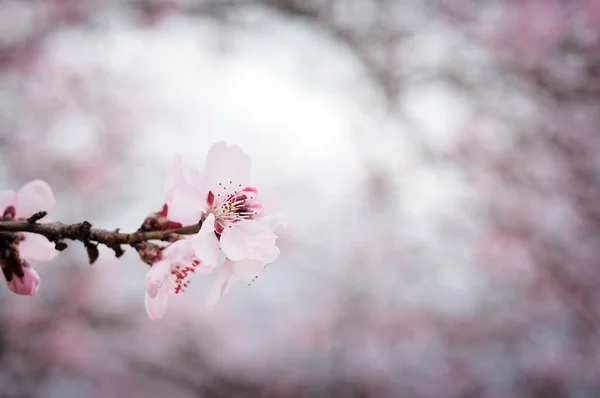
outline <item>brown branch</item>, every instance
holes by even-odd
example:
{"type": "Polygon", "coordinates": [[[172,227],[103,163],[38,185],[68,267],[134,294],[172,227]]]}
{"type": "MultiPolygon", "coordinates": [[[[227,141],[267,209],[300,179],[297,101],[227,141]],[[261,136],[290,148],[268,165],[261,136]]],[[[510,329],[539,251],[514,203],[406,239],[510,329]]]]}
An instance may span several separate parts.
{"type": "MultiPolygon", "coordinates": [[[[67,246],[64,240],[81,241],[86,248],[91,264],[98,258],[97,244],[102,244],[114,250],[117,257],[121,256],[124,252],[120,245],[128,245],[134,247],[142,257],[141,247],[146,253],[152,249],[158,253],[161,247],[147,242],[153,240],[172,242],[180,239],[182,235],[197,233],[202,225],[198,224],[164,231],[138,231],[131,233],[122,233],[118,230],[114,231],[92,228],[91,224],[86,221],[74,224],[65,224],[60,222],[44,223],[36,223],[36,214],[27,220],[18,220],[0,221],[0,234],[26,232],[42,235],[55,244],[56,250],[63,251],[67,246]]],[[[145,262],[147,259],[142,258],[145,262]]]]}
{"type": "Polygon", "coordinates": [[[45,211],[41,211],[37,212],[27,219],[27,222],[34,224],[38,221],[45,217],[47,214],[47,212],[45,211]]]}
{"type": "Polygon", "coordinates": [[[109,246],[119,245],[129,245],[151,240],[159,240],[172,242],[179,239],[179,235],[183,235],[192,234],[198,232],[200,228],[199,224],[170,230],[158,231],[123,233],[101,229],[97,229],[91,228],[91,224],[87,222],[72,224],[66,224],[58,222],[39,224],[37,223],[33,224],[27,221],[16,220],[14,221],[0,221],[0,232],[28,232],[42,235],[52,242],[58,242],[65,239],[76,240],[81,241],[88,240],[109,246]]]}

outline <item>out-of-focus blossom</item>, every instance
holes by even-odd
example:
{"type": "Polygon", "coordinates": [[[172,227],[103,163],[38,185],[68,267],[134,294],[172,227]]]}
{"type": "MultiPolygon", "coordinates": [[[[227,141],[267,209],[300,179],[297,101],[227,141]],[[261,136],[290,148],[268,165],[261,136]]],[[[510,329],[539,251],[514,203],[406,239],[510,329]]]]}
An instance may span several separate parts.
{"type": "MultiPolygon", "coordinates": [[[[56,202],[51,188],[48,183],[40,180],[34,180],[27,183],[17,192],[10,190],[4,190],[0,191],[0,209],[3,209],[3,215],[8,216],[12,219],[21,220],[29,218],[34,214],[40,211],[50,212],[54,209],[56,202]]],[[[22,257],[29,259],[43,261],[48,261],[54,258],[58,253],[53,244],[43,236],[31,233],[22,233],[24,238],[19,245],[19,250],[22,257]]],[[[40,222],[48,221],[43,218],[40,222]]]]}
{"type": "Polygon", "coordinates": [[[35,270],[31,268],[27,262],[23,262],[22,271],[23,269],[23,276],[21,277],[15,274],[12,275],[12,279],[6,282],[9,288],[12,292],[20,295],[24,295],[35,296],[39,287],[40,283],[40,278],[38,274],[35,270]]]}
{"type": "MultiPolygon", "coordinates": [[[[18,294],[35,296],[40,283],[40,278],[36,271],[31,268],[27,262],[19,259],[26,259],[44,261],[48,261],[54,258],[58,253],[53,244],[43,236],[31,233],[19,233],[18,253],[19,260],[15,259],[20,264],[14,264],[18,268],[16,272],[5,270],[5,275],[10,290],[18,294]]],[[[40,180],[34,180],[25,184],[19,191],[5,190],[0,191],[0,208],[4,219],[26,219],[40,211],[50,212],[56,205],[53,193],[48,183],[40,180]]]]}
{"type": "Polygon", "coordinates": [[[190,282],[188,277],[193,273],[201,273],[205,274],[210,272],[212,268],[202,263],[200,259],[196,256],[191,245],[191,237],[177,241],[165,248],[162,252],[162,258],[151,266],[147,274],[146,282],[145,306],[149,318],[154,321],[162,319],[166,311],[169,295],[182,293],[188,286],[190,282]]]}

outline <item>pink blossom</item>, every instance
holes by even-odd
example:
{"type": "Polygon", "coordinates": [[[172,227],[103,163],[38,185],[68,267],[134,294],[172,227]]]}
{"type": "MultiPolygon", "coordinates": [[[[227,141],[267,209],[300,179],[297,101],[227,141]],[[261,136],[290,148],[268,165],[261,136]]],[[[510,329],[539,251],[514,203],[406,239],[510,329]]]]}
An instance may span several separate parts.
{"type": "Polygon", "coordinates": [[[286,222],[281,215],[265,216],[263,204],[257,201],[258,189],[250,185],[251,159],[239,146],[229,146],[222,141],[212,146],[207,155],[204,171],[201,173],[184,165],[180,157],[177,158],[168,175],[165,188],[170,220],[187,225],[202,222],[201,230],[192,238],[192,246],[197,257],[201,258],[205,266],[217,267],[221,251],[227,259],[220,269],[215,282],[209,294],[208,305],[212,305],[224,294],[232,280],[251,280],[269,263],[275,260],[279,255],[275,230],[286,222]]]}
{"type": "MultiPolygon", "coordinates": [[[[50,212],[56,204],[52,190],[46,182],[39,180],[27,182],[17,193],[11,190],[0,190],[0,210],[3,216],[13,219],[27,219],[37,212],[42,211],[50,212]]],[[[58,253],[53,244],[43,236],[31,233],[20,233],[21,239],[18,245],[20,257],[24,259],[48,261],[54,258],[58,253]]],[[[24,261],[23,271],[25,276],[19,277],[13,273],[11,281],[6,281],[12,291],[19,294],[35,295],[40,283],[38,274],[24,261]]]]}
{"type": "MultiPolygon", "coordinates": [[[[270,261],[251,259],[244,259],[236,261],[232,261],[228,258],[220,268],[208,292],[206,302],[206,308],[211,309],[227,291],[230,287],[233,281],[237,281],[250,282],[263,271],[266,266],[270,261]]],[[[264,217],[263,222],[268,225],[271,230],[274,231],[287,225],[288,220],[286,216],[279,214],[264,217]]],[[[276,253],[273,253],[273,261],[279,254],[278,247],[276,253]]]]}
{"type": "Polygon", "coordinates": [[[205,274],[211,271],[212,267],[205,266],[195,254],[191,244],[191,237],[174,242],[162,251],[162,258],[151,266],[147,274],[146,281],[145,305],[148,316],[151,320],[156,321],[162,319],[166,311],[169,295],[183,293],[190,283],[189,276],[193,273],[200,273],[205,274]]]}
{"type": "Polygon", "coordinates": [[[600,3],[596,0],[587,0],[587,15],[591,28],[600,33],[600,3]]]}
{"type": "Polygon", "coordinates": [[[9,288],[12,292],[20,295],[24,295],[35,296],[39,287],[40,283],[40,278],[37,272],[33,269],[24,261],[23,270],[23,275],[24,276],[20,277],[15,274],[12,275],[12,279],[6,282],[9,288]]]}
{"type": "Polygon", "coordinates": [[[213,145],[207,155],[204,172],[200,173],[183,165],[181,158],[177,158],[167,179],[166,188],[170,219],[185,225],[194,224],[203,221],[202,229],[194,239],[194,246],[199,257],[207,256],[213,259],[219,249],[232,261],[250,259],[268,262],[275,260],[279,253],[276,243],[276,236],[272,228],[261,217],[264,207],[257,199],[257,189],[249,185],[250,179],[251,159],[236,145],[229,146],[222,141],[213,145]],[[220,242],[214,233],[220,234],[220,242]]]}
{"type": "Polygon", "coordinates": [[[228,259],[226,259],[224,263],[219,269],[215,278],[209,289],[206,300],[206,308],[211,309],[229,289],[232,282],[236,280],[250,281],[263,270],[266,264],[265,262],[254,260],[243,260],[234,262],[228,259]]]}

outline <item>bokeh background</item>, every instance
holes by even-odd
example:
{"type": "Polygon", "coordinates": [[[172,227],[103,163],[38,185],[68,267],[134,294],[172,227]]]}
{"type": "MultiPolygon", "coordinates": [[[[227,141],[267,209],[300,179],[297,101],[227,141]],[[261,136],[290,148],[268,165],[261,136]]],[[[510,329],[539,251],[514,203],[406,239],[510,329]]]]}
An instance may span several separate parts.
{"type": "Polygon", "coordinates": [[[59,204],[52,218],[66,222],[90,221],[97,227],[135,230],[147,215],[163,205],[163,180],[176,152],[200,168],[210,144],[222,140],[240,145],[253,157],[253,178],[269,210],[289,212],[293,220],[280,239],[282,254],[251,286],[236,284],[211,313],[202,304],[211,278],[196,277],[187,292],[171,301],[166,318],[158,324],[147,320],[143,304],[145,266],[131,248],[121,260],[105,249],[97,263],[89,267],[82,245],[73,244],[51,263],[35,264],[43,283],[36,298],[15,296],[0,288],[0,397],[485,397],[599,397],[600,386],[600,2],[593,0],[0,0],[0,186],[15,189],[32,178],[46,179],[54,189],[59,204]]]}

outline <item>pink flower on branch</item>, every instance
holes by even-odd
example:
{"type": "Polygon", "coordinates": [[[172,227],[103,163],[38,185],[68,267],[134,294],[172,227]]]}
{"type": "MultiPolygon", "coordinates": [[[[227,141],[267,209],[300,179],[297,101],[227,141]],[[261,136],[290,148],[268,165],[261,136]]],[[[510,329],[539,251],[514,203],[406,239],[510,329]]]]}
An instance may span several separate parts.
{"type": "MultiPolygon", "coordinates": [[[[263,271],[267,264],[273,261],[278,257],[279,249],[272,253],[271,261],[269,257],[261,259],[242,259],[234,262],[227,258],[224,263],[220,268],[208,292],[206,302],[206,307],[210,309],[215,305],[226,292],[234,281],[251,282],[263,271]]],[[[287,224],[288,220],[287,216],[280,214],[274,214],[263,218],[263,222],[268,225],[272,232],[280,228],[284,228],[287,224]]]]}
{"type": "Polygon", "coordinates": [[[23,276],[18,276],[15,272],[12,276],[10,281],[7,280],[7,284],[10,290],[15,293],[20,295],[24,295],[35,296],[39,287],[40,283],[40,278],[36,271],[30,267],[28,263],[24,261],[22,265],[23,276]]]}
{"type": "Polygon", "coordinates": [[[164,249],[162,251],[160,260],[153,264],[147,274],[146,282],[145,306],[149,318],[154,321],[162,319],[165,313],[170,294],[178,294],[184,292],[190,282],[189,278],[192,273],[208,274],[213,268],[205,265],[195,254],[191,244],[191,236],[173,243],[164,249]]]}
{"type": "MultiPolygon", "coordinates": [[[[48,261],[54,258],[58,253],[53,244],[43,236],[31,233],[22,232],[15,236],[3,240],[9,257],[0,258],[1,264],[9,289],[18,294],[32,296],[36,294],[40,283],[39,275],[27,263],[26,259],[44,261],[48,261]]],[[[35,180],[25,184],[18,192],[7,190],[0,191],[0,210],[4,220],[20,220],[27,219],[41,211],[50,212],[56,204],[52,190],[46,182],[39,180],[35,180]]]]}
{"type": "Polygon", "coordinates": [[[200,172],[183,164],[178,156],[168,175],[165,186],[166,201],[161,211],[150,214],[139,229],[132,233],[95,229],[86,221],[70,225],[42,220],[56,204],[52,191],[47,183],[37,180],[27,183],[17,193],[9,190],[0,192],[0,264],[10,290],[21,295],[35,295],[40,283],[39,277],[26,260],[49,260],[67,247],[65,240],[81,241],[87,250],[91,265],[98,256],[97,245],[103,244],[112,249],[118,258],[124,252],[120,245],[128,245],[135,248],[144,262],[152,264],[146,278],[145,306],[149,317],[155,321],[164,316],[170,294],[182,293],[188,286],[192,273],[208,274],[225,260],[208,295],[207,306],[213,306],[235,280],[250,281],[279,256],[276,231],[287,222],[282,215],[264,215],[264,205],[258,201],[258,189],[250,184],[250,158],[238,147],[219,142],[213,145],[208,152],[204,170],[200,172]],[[175,242],[166,247],[148,242],[151,240],[175,242]]]}
{"type": "MultiPolygon", "coordinates": [[[[201,223],[201,230],[192,238],[192,246],[197,257],[203,259],[203,264],[216,268],[221,252],[228,258],[221,268],[215,283],[228,286],[232,279],[251,280],[269,263],[275,260],[279,255],[279,249],[276,244],[276,228],[284,225],[283,217],[278,215],[265,216],[263,204],[257,201],[258,189],[250,185],[251,159],[239,146],[229,146],[222,141],[213,145],[208,152],[203,173],[183,164],[181,158],[177,157],[168,175],[165,188],[169,220],[186,225],[201,223]]],[[[227,288],[213,288],[218,294],[209,294],[209,303],[216,302],[215,297],[221,297],[227,288]]]]}

